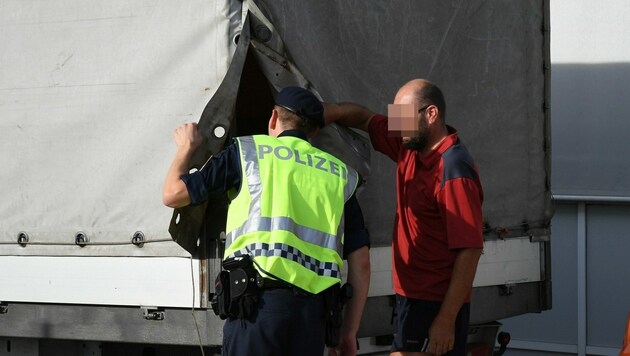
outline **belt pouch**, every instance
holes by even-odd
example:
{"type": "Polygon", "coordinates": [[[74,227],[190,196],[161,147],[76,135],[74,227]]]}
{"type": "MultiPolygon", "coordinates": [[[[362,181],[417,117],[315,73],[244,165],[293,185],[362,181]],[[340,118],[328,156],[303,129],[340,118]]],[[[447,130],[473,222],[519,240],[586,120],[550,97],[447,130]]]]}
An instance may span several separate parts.
{"type": "Polygon", "coordinates": [[[241,268],[237,268],[230,271],[230,294],[231,298],[230,307],[230,315],[240,319],[247,319],[253,312],[258,301],[256,274],[256,270],[250,265],[249,267],[241,268]]]}
{"type": "Polygon", "coordinates": [[[223,320],[229,317],[230,315],[229,311],[231,302],[230,291],[231,285],[228,271],[221,271],[217,276],[215,280],[215,293],[212,299],[211,304],[213,310],[216,316],[217,315],[223,320]]]}

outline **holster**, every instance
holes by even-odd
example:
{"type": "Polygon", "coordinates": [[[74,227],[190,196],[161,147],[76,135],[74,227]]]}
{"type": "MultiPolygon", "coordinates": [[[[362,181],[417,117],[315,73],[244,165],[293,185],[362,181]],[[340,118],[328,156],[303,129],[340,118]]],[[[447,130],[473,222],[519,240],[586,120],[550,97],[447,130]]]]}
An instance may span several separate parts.
{"type": "Polygon", "coordinates": [[[352,296],[353,293],[352,286],[347,283],[342,286],[339,284],[334,285],[323,292],[326,316],[326,324],[325,343],[327,347],[334,347],[339,346],[340,332],[343,321],[343,308],[345,304],[352,296]]]}
{"type": "Polygon", "coordinates": [[[258,301],[256,279],[257,273],[249,256],[245,255],[227,259],[222,263],[224,270],[220,272],[215,281],[215,293],[211,302],[214,313],[222,319],[230,317],[242,319],[249,318],[252,314],[258,301]]]}
{"type": "Polygon", "coordinates": [[[222,320],[227,319],[230,315],[230,292],[229,271],[221,271],[217,276],[215,280],[215,292],[211,301],[211,306],[215,314],[219,316],[222,320]]]}

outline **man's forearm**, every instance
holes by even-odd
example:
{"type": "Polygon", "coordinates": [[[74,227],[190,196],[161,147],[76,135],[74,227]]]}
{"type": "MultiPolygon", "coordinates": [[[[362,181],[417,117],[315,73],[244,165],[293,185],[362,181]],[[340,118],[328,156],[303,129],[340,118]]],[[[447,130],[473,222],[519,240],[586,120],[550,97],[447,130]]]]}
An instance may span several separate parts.
{"type": "Polygon", "coordinates": [[[186,123],[175,129],[173,133],[173,137],[177,146],[177,150],[175,156],[166,176],[163,192],[163,203],[168,206],[174,208],[178,208],[190,204],[190,198],[185,184],[180,177],[184,174],[188,172],[192,155],[203,140],[201,133],[196,123],[186,123]]]}
{"type": "Polygon", "coordinates": [[[356,337],[368,293],[370,280],[370,263],[369,248],[365,246],[349,254],[348,259],[348,282],[353,286],[353,295],[346,306],[345,311],[342,329],[342,333],[350,333],[356,337]]]}
{"type": "Polygon", "coordinates": [[[476,272],[478,262],[482,253],[482,249],[470,249],[461,249],[457,255],[455,261],[449,288],[442,304],[440,311],[440,315],[455,319],[456,316],[471,291],[472,285],[476,272]]]}
{"type": "Polygon", "coordinates": [[[375,115],[375,113],[360,105],[352,103],[324,103],[324,116],[326,124],[332,123],[334,122],[341,125],[360,129],[367,132],[370,119],[375,115]]]}
{"type": "Polygon", "coordinates": [[[178,208],[190,204],[190,198],[186,186],[180,177],[187,173],[193,151],[180,147],[177,151],[172,163],[167,173],[164,185],[163,194],[163,203],[168,206],[174,208],[178,208]]]}
{"type": "Polygon", "coordinates": [[[456,324],[457,315],[463,304],[470,293],[478,262],[482,249],[463,249],[458,252],[456,257],[451,279],[448,290],[437,315],[432,322],[429,331],[429,344],[427,352],[431,354],[442,354],[447,352],[453,348],[455,340],[456,324]]]}

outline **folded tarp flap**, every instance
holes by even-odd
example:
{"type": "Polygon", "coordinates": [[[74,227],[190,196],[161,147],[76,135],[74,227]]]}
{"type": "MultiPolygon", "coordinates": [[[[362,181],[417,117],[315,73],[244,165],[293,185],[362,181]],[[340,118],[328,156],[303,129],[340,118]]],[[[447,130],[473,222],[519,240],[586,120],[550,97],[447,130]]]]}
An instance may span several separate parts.
{"type": "MultiPolygon", "coordinates": [[[[199,121],[204,141],[201,148],[194,155],[191,164],[193,169],[199,169],[207,161],[209,157],[222,149],[230,135],[239,135],[239,130],[234,128],[235,114],[239,100],[240,84],[250,78],[242,78],[247,61],[255,61],[249,65],[256,66],[267,82],[256,84],[266,87],[273,97],[285,86],[297,85],[308,89],[321,99],[316,90],[291,61],[285,50],[283,42],[272,24],[252,1],[245,1],[244,6],[245,17],[240,35],[237,36],[237,47],[228,71],[217,91],[207,104],[199,121]]],[[[225,197],[221,197],[197,206],[188,206],[174,211],[169,230],[174,240],[195,256],[206,256],[205,253],[214,254],[221,245],[215,243],[224,233],[227,204],[225,197]]],[[[369,174],[369,143],[366,138],[347,128],[331,125],[322,130],[314,141],[315,145],[319,146],[336,155],[361,172],[364,176],[369,174]]],[[[252,122],[256,118],[246,117],[239,127],[249,132],[248,127],[261,127],[260,123],[252,122]]]]}

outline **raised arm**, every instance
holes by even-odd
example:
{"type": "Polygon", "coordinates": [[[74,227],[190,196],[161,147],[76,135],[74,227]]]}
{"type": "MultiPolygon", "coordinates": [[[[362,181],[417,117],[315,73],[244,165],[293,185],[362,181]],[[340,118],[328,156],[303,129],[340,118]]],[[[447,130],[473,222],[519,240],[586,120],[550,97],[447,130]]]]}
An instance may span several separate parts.
{"type": "Polygon", "coordinates": [[[323,103],[324,109],[324,118],[326,124],[335,123],[349,127],[357,128],[367,132],[370,120],[375,114],[375,113],[360,105],[352,103],[323,103]]]}
{"type": "Polygon", "coordinates": [[[163,191],[163,203],[167,206],[174,208],[178,208],[190,204],[190,198],[185,184],[180,178],[182,175],[188,173],[189,166],[192,155],[202,142],[202,137],[196,123],[187,123],[177,128],[173,133],[173,137],[177,146],[177,150],[175,156],[166,176],[163,191]]]}

